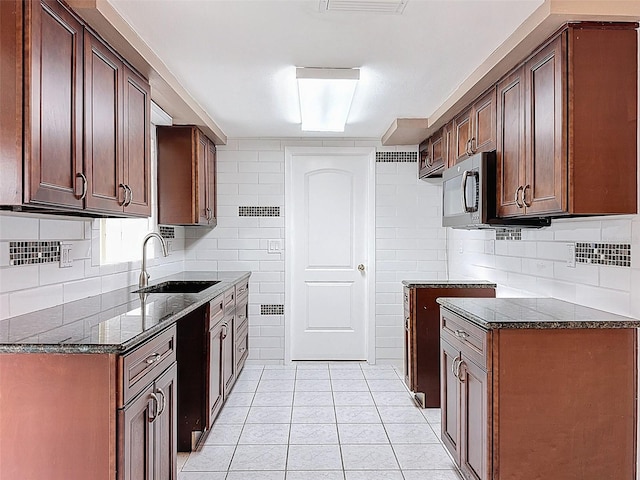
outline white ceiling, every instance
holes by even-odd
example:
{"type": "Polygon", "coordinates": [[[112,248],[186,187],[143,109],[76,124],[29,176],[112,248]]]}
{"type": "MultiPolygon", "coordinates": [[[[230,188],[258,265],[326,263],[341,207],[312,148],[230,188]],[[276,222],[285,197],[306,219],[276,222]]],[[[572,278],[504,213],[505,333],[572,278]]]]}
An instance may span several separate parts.
{"type": "Polygon", "coordinates": [[[328,135],[301,131],[295,79],[295,67],[361,67],[361,75],[345,132],[331,136],[366,138],[380,138],[396,117],[428,117],[475,68],[541,4],[541,0],[409,0],[403,14],[320,12],[318,0],[109,0],[165,63],[183,85],[229,137],[303,137],[328,135]]]}

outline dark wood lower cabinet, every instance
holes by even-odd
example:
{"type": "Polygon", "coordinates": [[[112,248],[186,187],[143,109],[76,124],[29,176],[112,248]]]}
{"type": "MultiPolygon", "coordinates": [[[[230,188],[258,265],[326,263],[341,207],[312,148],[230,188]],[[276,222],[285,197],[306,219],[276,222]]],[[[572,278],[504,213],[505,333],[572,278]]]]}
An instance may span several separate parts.
{"type": "Polygon", "coordinates": [[[222,356],[223,348],[223,322],[218,322],[209,332],[209,352],[211,357],[209,363],[209,383],[207,404],[208,412],[208,428],[211,428],[224,402],[224,392],[222,376],[222,370],[223,360],[222,356]]]}
{"type": "Polygon", "coordinates": [[[555,479],[570,480],[636,479],[637,377],[637,331],[633,329],[499,329],[486,331],[444,308],[441,314],[442,440],[467,480],[555,479]]]}

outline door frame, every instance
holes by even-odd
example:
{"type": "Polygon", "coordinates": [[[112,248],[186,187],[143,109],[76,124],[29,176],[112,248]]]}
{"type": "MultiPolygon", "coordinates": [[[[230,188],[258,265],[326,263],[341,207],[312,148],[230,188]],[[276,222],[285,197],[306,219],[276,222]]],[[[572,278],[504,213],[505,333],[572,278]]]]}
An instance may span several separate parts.
{"type": "Polygon", "coordinates": [[[292,211],[293,202],[291,194],[293,187],[292,165],[294,157],[323,155],[328,156],[360,156],[367,155],[369,159],[367,173],[367,209],[365,218],[367,239],[367,276],[365,286],[365,345],[368,363],[374,364],[376,359],[375,350],[376,343],[375,338],[375,279],[376,275],[375,264],[375,221],[376,151],[375,147],[285,147],[285,270],[285,282],[284,337],[284,364],[292,362],[291,356],[292,324],[291,320],[292,304],[292,269],[287,267],[292,263],[291,253],[293,249],[293,239],[291,233],[293,229],[293,216],[288,213],[292,211]]]}

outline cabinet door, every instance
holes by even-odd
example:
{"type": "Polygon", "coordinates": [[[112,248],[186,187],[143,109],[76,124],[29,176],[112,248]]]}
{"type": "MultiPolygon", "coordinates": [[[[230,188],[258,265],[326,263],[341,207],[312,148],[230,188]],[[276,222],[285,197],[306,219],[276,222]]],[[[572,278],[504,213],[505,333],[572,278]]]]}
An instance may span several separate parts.
{"type": "Polygon", "coordinates": [[[207,137],[198,130],[196,133],[196,156],[195,160],[196,164],[196,175],[197,179],[196,186],[197,191],[196,194],[195,218],[198,225],[208,225],[207,182],[207,160],[209,149],[207,137]]]}
{"type": "Polygon", "coordinates": [[[441,339],[441,413],[442,417],[441,432],[441,438],[445,446],[456,461],[459,461],[460,426],[460,385],[458,379],[455,375],[455,367],[460,358],[458,350],[441,339]]]}
{"type": "Polygon", "coordinates": [[[208,148],[206,160],[206,181],[205,185],[206,189],[206,205],[207,221],[208,225],[212,227],[217,224],[216,215],[217,215],[216,200],[216,148],[214,143],[208,140],[208,148]]]}
{"type": "Polygon", "coordinates": [[[223,395],[224,391],[222,377],[223,353],[223,324],[221,321],[209,331],[209,352],[208,377],[207,410],[208,414],[207,421],[207,428],[210,429],[213,425],[215,419],[223,404],[223,395]]]}
{"type": "Polygon", "coordinates": [[[451,121],[443,127],[444,164],[445,168],[449,168],[455,163],[453,159],[453,149],[452,145],[453,137],[453,122],[451,121]]]}
{"type": "Polygon", "coordinates": [[[88,182],[88,192],[86,200],[86,207],[92,210],[121,213],[126,199],[126,190],[123,184],[122,143],[122,89],[123,65],[120,59],[104,44],[88,32],[85,32],[85,169],[88,182]]]}
{"type": "Polygon", "coordinates": [[[25,59],[24,63],[25,95],[25,162],[24,203],[41,203],[83,209],[83,169],[82,135],[83,109],[83,26],[71,13],[55,0],[34,0],[25,3],[27,22],[25,26],[25,59]]]}
{"type": "Polygon", "coordinates": [[[496,149],[496,92],[495,87],[491,89],[474,103],[472,109],[473,114],[472,121],[473,134],[470,147],[473,153],[480,152],[492,151],[496,149]]]}
{"type": "Polygon", "coordinates": [[[177,480],[177,363],[174,362],[172,366],[163,373],[155,382],[154,392],[160,401],[159,414],[153,423],[154,427],[154,480],[177,480]]]}
{"type": "Polygon", "coordinates": [[[130,197],[125,205],[124,212],[131,215],[142,216],[151,216],[151,194],[150,183],[151,179],[150,166],[150,88],[147,81],[125,66],[124,70],[123,107],[123,127],[124,149],[123,154],[124,178],[123,183],[130,188],[130,197]]]}
{"type": "Polygon", "coordinates": [[[524,201],[528,214],[559,213],[567,210],[567,188],[566,113],[567,109],[566,86],[566,66],[563,60],[566,56],[566,31],[525,63],[526,79],[526,104],[525,127],[527,147],[527,182],[524,188],[524,201]]]}
{"type": "Polygon", "coordinates": [[[431,166],[430,150],[429,146],[430,138],[421,143],[419,147],[419,170],[418,174],[419,178],[424,178],[427,174],[430,164],[431,166]]]}
{"type": "Polygon", "coordinates": [[[222,367],[224,391],[225,398],[228,394],[235,380],[235,366],[234,355],[235,351],[234,332],[234,317],[232,316],[225,319],[222,337],[223,345],[222,352],[222,367]]]}
{"type": "Polygon", "coordinates": [[[454,118],[453,123],[453,165],[467,158],[469,152],[472,135],[472,109],[470,107],[454,118]]]}
{"type": "Polygon", "coordinates": [[[506,217],[524,214],[524,205],[522,201],[522,193],[525,183],[526,168],[525,141],[525,89],[524,68],[520,67],[508,75],[498,83],[497,90],[497,170],[496,188],[497,202],[497,217],[506,217]]]}
{"type": "Polygon", "coordinates": [[[460,420],[460,443],[458,448],[460,455],[460,468],[466,474],[464,478],[479,480],[485,480],[490,478],[490,463],[488,429],[488,406],[489,400],[487,371],[477,365],[463,356],[462,357],[459,373],[461,389],[460,420]]]}
{"type": "Polygon", "coordinates": [[[158,406],[152,395],[154,385],[150,385],[124,409],[118,411],[119,450],[118,461],[118,480],[153,480],[153,419],[158,406]]]}

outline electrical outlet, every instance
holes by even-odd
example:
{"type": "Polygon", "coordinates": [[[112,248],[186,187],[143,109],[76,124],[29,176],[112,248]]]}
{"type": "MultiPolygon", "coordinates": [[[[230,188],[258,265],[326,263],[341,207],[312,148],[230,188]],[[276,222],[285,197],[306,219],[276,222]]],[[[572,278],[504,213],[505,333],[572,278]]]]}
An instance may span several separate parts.
{"type": "Polygon", "coordinates": [[[575,261],[576,253],[576,248],[575,243],[567,243],[566,246],[566,264],[568,267],[575,268],[576,266],[576,259],[575,261]]]}
{"type": "Polygon", "coordinates": [[[72,267],[73,263],[73,259],[71,253],[72,243],[60,242],[60,257],[59,268],[67,268],[72,267]]]}

